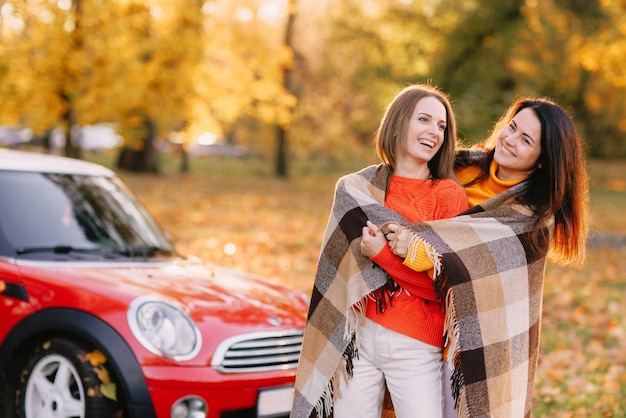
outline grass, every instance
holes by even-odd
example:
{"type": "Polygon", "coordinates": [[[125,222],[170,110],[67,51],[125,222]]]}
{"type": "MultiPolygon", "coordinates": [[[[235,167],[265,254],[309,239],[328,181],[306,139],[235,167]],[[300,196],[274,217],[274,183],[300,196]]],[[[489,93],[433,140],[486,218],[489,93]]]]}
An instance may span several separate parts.
{"type": "MultiPolygon", "coordinates": [[[[168,157],[162,162],[163,172],[160,176],[120,173],[122,177],[158,220],[172,234],[180,253],[200,256],[209,261],[278,279],[306,292],[310,292],[319,249],[332,199],[334,184],[339,176],[364,166],[357,158],[349,165],[302,162],[294,163],[291,176],[286,180],[273,177],[271,163],[264,160],[192,160],[191,173],[179,174],[177,160],[168,157]]],[[[548,265],[545,286],[541,353],[536,381],[533,417],[611,417],[626,416],[626,316],[623,305],[626,300],[626,248],[600,248],[591,248],[585,268],[577,269],[548,265]]],[[[591,227],[594,233],[626,236],[626,161],[590,161],[588,168],[591,179],[591,227]]],[[[113,155],[89,156],[108,165],[112,165],[113,155]]]]}
{"type": "MultiPolygon", "coordinates": [[[[586,265],[581,269],[571,269],[552,265],[548,266],[545,285],[542,337],[542,349],[535,389],[535,400],[533,415],[537,417],[626,417],[626,315],[623,306],[626,296],[626,240],[622,239],[620,248],[590,248],[586,265]]],[[[591,230],[594,235],[610,234],[626,238],[626,218],[623,211],[626,206],[626,161],[590,161],[588,167],[590,182],[591,230]]]]}

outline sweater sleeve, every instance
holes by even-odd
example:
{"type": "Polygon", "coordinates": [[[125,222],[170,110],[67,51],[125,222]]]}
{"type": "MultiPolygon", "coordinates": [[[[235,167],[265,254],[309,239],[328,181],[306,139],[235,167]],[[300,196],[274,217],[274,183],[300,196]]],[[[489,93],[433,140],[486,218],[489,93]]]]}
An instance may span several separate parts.
{"type": "Polygon", "coordinates": [[[396,283],[413,295],[421,297],[427,300],[435,301],[436,297],[434,291],[432,279],[425,273],[414,270],[409,266],[403,265],[403,259],[392,252],[389,246],[386,245],[377,255],[370,259],[382,268],[393,278],[396,283]]]}
{"type": "Polygon", "coordinates": [[[407,252],[407,255],[403,262],[403,265],[417,272],[427,272],[431,277],[433,276],[434,262],[428,257],[424,243],[424,241],[420,239],[412,239],[407,252]]]}

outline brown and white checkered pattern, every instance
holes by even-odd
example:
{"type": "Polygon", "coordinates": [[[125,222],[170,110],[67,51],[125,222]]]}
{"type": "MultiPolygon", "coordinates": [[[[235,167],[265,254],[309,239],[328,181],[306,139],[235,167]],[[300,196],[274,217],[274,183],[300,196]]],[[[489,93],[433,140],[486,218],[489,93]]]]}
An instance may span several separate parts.
{"type": "MultiPolygon", "coordinates": [[[[458,415],[465,417],[522,417],[530,415],[533,383],[537,360],[541,304],[546,251],[534,252],[529,244],[528,233],[536,226],[531,211],[513,203],[515,194],[525,187],[522,183],[455,218],[416,224],[411,227],[442,256],[443,271],[435,283],[446,295],[447,332],[451,342],[450,363],[453,367],[453,391],[458,394],[458,415]]],[[[338,379],[349,378],[352,358],[356,353],[356,342],[361,317],[357,308],[371,292],[383,286],[388,279],[387,274],[361,254],[359,245],[363,227],[368,219],[379,225],[387,221],[394,221],[408,226],[406,220],[384,206],[384,196],[390,173],[384,165],[377,165],[341,178],[336,185],[334,202],[323,241],[297,375],[292,417],[331,416],[333,398],[337,395],[338,379]]]]}
{"type": "MultiPolygon", "coordinates": [[[[548,241],[538,249],[529,244],[529,233],[536,227],[534,214],[525,207],[514,203],[513,195],[525,186],[521,184],[471,209],[464,215],[443,221],[435,221],[414,226],[414,230],[442,256],[443,273],[435,279],[435,285],[443,288],[446,295],[446,331],[450,341],[449,362],[453,368],[453,393],[458,393],[458,412],[461,417],[529,417],[532,403],[532,391],[538,355],[544,275],[548,241]]],[[[554,226],[551,221],[541,226],[547,235],[554,226]]]]}

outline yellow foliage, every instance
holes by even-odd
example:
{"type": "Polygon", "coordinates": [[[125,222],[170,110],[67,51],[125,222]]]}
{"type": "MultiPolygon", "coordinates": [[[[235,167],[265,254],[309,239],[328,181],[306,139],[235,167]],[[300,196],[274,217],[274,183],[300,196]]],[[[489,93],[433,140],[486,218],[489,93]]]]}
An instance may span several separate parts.
{"type": "Polygon", "coordinates": [[[95,367],[106,363],[107,361],[106,356],[99,350],[95,350],[91,352],[86,354],[86,360],[89,361],[90,365],[95,367]]]}
{"type": "MultiPolygon", "coordinates": [[[[254,112],[252,103],[274,103],[280,87],[278,48],[280,43],[276,26],[255,16],[252,21],[238,21],[234,12],[246,1],[217,1],[211,13],[204,3],[196,0],[105,0],[100,2],[81,2],[80,14],[57,6],[56,2],[9,2],[13,7],[3,7],[2,20],[12,15],[13,26],[0,24],[0,61],[5,56],[9,64],[5,73],[0,67],[0,93],[5,99],[0,114],[0,122],[21,123],[40,133],[58,125],[69,109],[75,123],[82,125],[100,122],[119,122],[139,111],[156,124],[156,134],[164,136],[184,125],[201,132],[207,128],[222,131],[230,129],[245,114],[254,112]]],[[[129,146],[146,140],[130,129],[125,139],[129,146]]]]}
{"type": "Polygon", "coordinates": [[[94,367],[94,371],[95,371],[97,375],[99,380],[105,385],[110,383],[111,382],[109,374],[107,370],[103,367],[94,367]]]}
{"type": "Polygon", "coordinates": [[[113,383],[109,383],[105,384],[100,385],[100,391],[103,396],[114,401],[117,401],[116,390],[116,385],[113,383]]]}
{"type": "MultiPolygon", "coordinates": [[[[256,0],[118,0],[80,1],[80,14],[71,8],[75,2],[4,0],[0,14],[0,124],[22,124],[40,133],[61,125],[112,122],[123,126],[122,119],[139,112],[152,122],[157,139],[166,139],[170,133],[185,129],[189,140],[206,131],[230,134],[248,131],[248,122],[291,127],[290,146],[294,153],[327,153],[329,149],[348,153],[355,144],[368,142],[387,101],[400,86],[411,82],[434,82],[451,94],[462,131],[473,141],[481,139],[510,99],[523,94],[550,96],[584,114],[578,119],[594,125],[592,132],[612,132],[626,121],[621,105],[626,85],[626,13],[621,0],[601,0],[597,17],[583,15],[574,8],[581,2],[525,1],[515,9],[514,3],[492,0],[476,1],[416,2],[256,0]],[[293,45],[284,45],[288,16],[294,17],[293,45]],[[290,96],[283,85],[283,70],[291,71],[294,96],[290,96]],[[502,10],[510,10],[514,19],[498,25],[502,10]],[[268,16],[268,8],[278,8],[278,15],[268,16]],[[603,99],[594,104],[594,94],[603,99]],[[586,79],[585,70],[594,74],[586,79]]],[[[128,147],[144,147],[146,139],[139,131],[129,130],[124,135],[128,147]]],[[[269,147],[273,137],[254,134],[254,138],[236,137],[269,147]]]]}

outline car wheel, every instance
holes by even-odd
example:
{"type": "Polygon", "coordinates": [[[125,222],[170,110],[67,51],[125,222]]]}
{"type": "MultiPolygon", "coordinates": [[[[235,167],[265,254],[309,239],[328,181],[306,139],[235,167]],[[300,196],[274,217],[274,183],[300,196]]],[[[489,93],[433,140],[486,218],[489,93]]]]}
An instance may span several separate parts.
{"type": "Polygon", "coordinates": [[[100,418],[122,417],[123,413],[118,405],[115,386],[105,366],[106,359],[102,353],[87,346],[71,340],[60,338],[52,338],[39,344],[26,362],[19,386],[20,390],[17,397],[17,409],[21,418],[100,418]]]}

